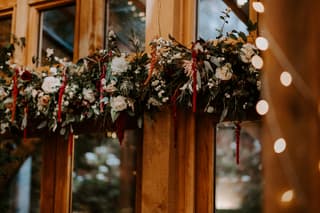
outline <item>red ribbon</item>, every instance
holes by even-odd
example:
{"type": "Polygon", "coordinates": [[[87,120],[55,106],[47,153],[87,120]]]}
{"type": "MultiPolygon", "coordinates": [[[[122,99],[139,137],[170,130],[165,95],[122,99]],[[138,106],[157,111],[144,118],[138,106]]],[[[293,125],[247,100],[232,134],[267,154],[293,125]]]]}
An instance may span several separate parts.
{"type": "Polygon", "coordinates": [[[68,141],[69,149],[68,147],[69,151],[69,156],[72,156],[73,150],[74,136],[73,131],[70,131],[69,135],[68,136],[68,141]]]}
{"type": "Polygon", "coordinates": [[[66,68],[63,71],[63,82],[61,86],[59,91],[58,104],[58,112],[57,116],[58,122],[61,122],[62,106],[63,97],[67,83],[66,68]]]}
{"type": "Polygon", "coordinates": [[[235,123],[236,129],[235,128],[236,142],[236,163],[239,164],[239,159],[240,143],[240,135],[241,127],[239,122],[237,122],[235,123]]]}
{"type": "Polygon", "coordinates": [[[102,102],[103,96],[103,86],[102,81],[105,77],[106,73],[106,69],[105,65],[103,65],[102,70],[100,77],[100,112],[103,112],[104,111],[103,107],[104,109],[104,103],[102,102]]]}
{"type": "Polygon", "coordinates": [[[122,142],[124,138],[124,134],[125,126],[127,119],[125,112],[120,112],[120,113],[116,121],[116,133],[120,143],[121,146],[122,144],[122,142]]]}
{"type": "Polygon", "coordinates": [[[15,73],[13,77],[13,89],[12,94],[13,102],[12,109],[11,122],[14,122],[15,118],[16,109],[16,105],[18,93],[19,92],[18,89],[18,74],[19,72],[16,68],[15,73]]]}
{"type": "Polygon", "coordinates": [[[193,80],[192,84],[193,92],[193,101],[192,108],[194,113],[196,112],[197,98],[197,72],[196,68],[197,64],[197,53],[195,49],[194,51],[194,45],[192,48],[192,74],[193,80]]]}

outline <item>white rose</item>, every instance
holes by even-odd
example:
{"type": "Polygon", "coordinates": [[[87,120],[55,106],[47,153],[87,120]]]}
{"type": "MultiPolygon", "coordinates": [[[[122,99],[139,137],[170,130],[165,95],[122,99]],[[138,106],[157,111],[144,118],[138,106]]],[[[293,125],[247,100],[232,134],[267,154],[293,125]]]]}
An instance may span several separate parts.
{"type": "Polygon", "coordinates": [[[49,73],[51,73],[49,74],[54,76],[57,75],[57,68],[55,67],[50,67],[49,73]]]}
{"type": "Polygon", "coordinates": [[[44,78],[44,80],[41,89],[42,87],[42,90],[46,93],[54,93],[58,91],[61,85],[61,83],[59,79],[52,76],[51,76],[44,78]]]}
{"type": "Polygon", "coordinates": [[[122,96],[116,96],[118,97],[113,97],[111,100],[111,106],[113,110],[118,111],[122,111],[126,109],[127,107],[126,98],[122,96]]]}
{"type": "Polygon", "coordinates": [[[216,78],[223,80],[230,80],[232,76],[232,72],[231,65],[230,63],[226,63],[224,66],[216,68],[216,72],[215,74],[216,78]]]}
{"type": "Polygon", "coordinates": [[[115,57],[112,59],[111,66],[112,73],[115,75],[120,75],[125,72],[127,71],[129,63],[126,60],[123,54],[121,57],[115,57]]]}
{"type": "Polygon", "coordinates": [[[82,92],[83,96],[83,98],[91,103],[93,103],[95,100],[95,95],[92,89],[88,88],[90,89],[83,88],[82,92]]]}
{"type": "Polygon", "coordinates": [[[54,54],[54,49],[48,48],[46,50],[46,54],[48,58],[54,54]]]}
{"type": "Polygon", "coordinates": [[[253,51],[257,48],[252,44],[249,43],[245,44],[244,44],[240,50],[240,57],[242,61],[246,63],[250,63],[251,61],[252,56],[255,55],[255,51],[253,51]]]}

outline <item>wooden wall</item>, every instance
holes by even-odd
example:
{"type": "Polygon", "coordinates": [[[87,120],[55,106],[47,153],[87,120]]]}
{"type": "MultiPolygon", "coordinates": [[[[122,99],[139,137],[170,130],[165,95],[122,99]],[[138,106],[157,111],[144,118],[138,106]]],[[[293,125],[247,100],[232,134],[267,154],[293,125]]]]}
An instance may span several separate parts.
{"type": "Polygon", "coordinates": [[[266,13],[259,15],[260,34],[269,39],[270,49],[265,53],[264,82],[264,96],[270,104],[270,110],[264,120],[263,139],[263,162],[265,183],[264,192],[264,213],[283,212],[293,213],[298,212],[318,212],[320,208],[320,135],[320,112],[319,90],[320,74],[319,69],[320,65],[319,54],[320,46],[319,42],[320,28],[320,2],[316,1],[264,0],[266,13]],[[276,154],[273,150],[274,141],[281,136],[287,141],[287,148],[282,154],[276,154]],[[286,69],[293,77],[293,84],[287,88],[281,85],[279,79],[280,73],[286,69]],[[281,196],[288,190],[293,190],[293,199],[288,202],[281,202],[281,196]]]}

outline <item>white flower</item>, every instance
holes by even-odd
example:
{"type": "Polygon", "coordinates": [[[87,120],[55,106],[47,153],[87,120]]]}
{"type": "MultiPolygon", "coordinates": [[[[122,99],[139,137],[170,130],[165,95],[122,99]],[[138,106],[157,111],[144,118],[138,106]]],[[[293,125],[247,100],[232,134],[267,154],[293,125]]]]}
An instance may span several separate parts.
{"type": "Polygon", "coordinates": [[[200,52],[198,51],[203,52],[203,48],[199,42],[197,42],[194,46],[193,50],[194,49],[196,52],[200,52]]]}
{"type": "Polygon", "coordinates": [[[95,96],[94,92],[90,87],[89,89],[83,88],[82,92],[83,96],[83,98],[91,103],[93,103],[95,100],[95,96]]]}
{"type": "Polygon", "coordinates": [[[46,52],[47,57],[49,57],[53,55],[54,53],[54,49],[50,48],[48,48],[47,47],[46,52]]]}
{"type": "Polygon", "coordinates": [[[111,66],[112,74],[116,75],[120,75],[125,72],[127,71],[129,63],[126,60],[124,56],[125,55],[121,55],[121,57],[115,57],[112,59],[111,66]]]}
{"type": "Polygon", "coordinates": [[[54,76],[57,75],[57,68],[55,67],[50,67],[49,72],[49,74],[54,76]]]}
{"type": "Polygon", "coordinates": [[[42,88],[42,90],[46,93],[54,93],[58,91],[61,85],[61,83],[59,79],[55,77],[51,76],[47,77],[45,77],[41,88],[42,88]]]}
{"type": "Polygon", "coordinates": [[[249,63],[251,62],[251,58],[252,58],[254,54],[255,56],[255,51],[256,47],[253,44],[248,43],[244,44],[240,50],[240,56],[241,60],[245,63],[249,63]]]}
{"type": "Polygon", "coordinates": [[[113,97],[111,100],[111,106],[113,110],[118,111],[122,111],[126,109],[127,107],[126,98],[122,96],[116,96],[118,97],[113,97]]]}
{"type": "Polygon", "coordinates": [[[224,66],[216,68],[216,72],[215,74],[216,78],[223,80],[230,80],[232,76],[232,72],[231,65],[230,63],[226,63],[224,66]]]}
{"type": "Polygon", "coordinates": [[[211,106],[207,107],[207,110],[205,110],[209,113],[213,113],[214,112],[214,108],[211,106]]]}

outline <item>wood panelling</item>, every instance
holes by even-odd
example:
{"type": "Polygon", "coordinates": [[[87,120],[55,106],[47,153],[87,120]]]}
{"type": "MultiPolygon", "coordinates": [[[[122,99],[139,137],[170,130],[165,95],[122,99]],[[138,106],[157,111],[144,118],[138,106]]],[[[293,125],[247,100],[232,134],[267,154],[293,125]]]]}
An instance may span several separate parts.
{"type": "Polygon", "coordinates": [[[0,11],[11,10],[16,4],[16,0],[1,0],[0,3],[0,11]]]}
{"type": "Polygon", "coordinates": [[[43,146],[43,150],[42,154],[43,156],[41,172],[41,191],[40,208],[40,212],[51,213],[65,213],[69,212],[69,205],[71,197],[70,195],[71,179],[72,163],[71,161],[72,157],[69,153],[69,146],[68,142],[64,140],[63,136],[53,134],[48,136],[46,141],[44,141],[43,146]]]}
{"type": "Polygon", "coordinates": [[[77,59],[91,54],[95,51],[104,47],[104,43],[105,33],[104,34],[105,26],[105,7],[106,9],[105,2],[107,1],[95,0],[77,0],[77,13],[78,15],[76,21],[76,25],[75,46],[74,57],[77,59]]]}
{"type": "Polygon", "coordinates": [[[205,115],[202,115],[197,118],[196,127],[196,175],[196,183],[195,200],[196,204],[195,208],[197,213],[210,213],[214,212],[214,159],[215,129],[216,123],[214,123],[212,118],[205,115]]]}
{"type": "Polygon", "coordinates": [[[266,10],[259,18],[259,26],[261,35],[266,37],[270,43],[270,49],[265,53],[264,82],[264,96],[269,102],[270,110],[265,118],[263,134],[263,160],[265,185],[264,190],[264,212],[293,213],[304,212],[309,213],[318,212],[320,208],[320,172],[319,168],[320,152],[320,122],[318,109],[319,105],[320,77],[319,71],[320,63],[319,59],[320,12],[320,1],[295,1],[285,0],[281,1],[271,0],[264,1],[266,10]],[[288,87],[283,87],[278,80],[280,75],[285,69],[293,75],[293,84],[288,87]],[[287,141],[286,150],[280,154],[274,153],[273,146],[274,141],[281,136],[287,141]],[[281,202],[281,196],[288,190],[293,190],[294,194],[292,201],[288,202],[281,202]]]}
{"type": "Polygon", "coordinates": [[[171,115],[169,111],[165,110],[156,114],[153,120],[145,114],[144,121],[144,128],[143,151],[142,187],[141,208],[141,213],[148,213],[152,212],[157,213],[170,213],[169,204],[169,192],[170,164],[174,162],[170,157],[170,148],[172,144],[173,134],[171,115]]]}

